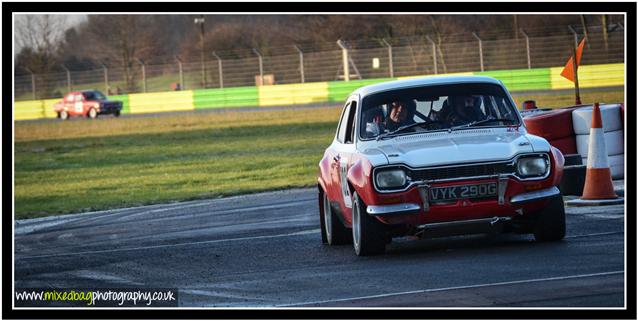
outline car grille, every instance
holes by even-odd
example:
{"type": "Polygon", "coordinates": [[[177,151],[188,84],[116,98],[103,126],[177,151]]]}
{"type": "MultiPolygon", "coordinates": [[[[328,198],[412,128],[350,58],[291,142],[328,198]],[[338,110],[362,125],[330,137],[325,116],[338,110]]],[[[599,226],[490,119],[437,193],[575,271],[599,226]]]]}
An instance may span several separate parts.
{"type": "Polygon", "coordinates": [[[475,164],[476,165],[462,165],[431,168],[417,169],[411,170],[410,175],[409,175],[413,181],[428,180],[449,180],[481,176],[490,176],[502,174],[511,174],[515,172],[514,166],[509,162],[503,162],[501,163],[475,164]]]}

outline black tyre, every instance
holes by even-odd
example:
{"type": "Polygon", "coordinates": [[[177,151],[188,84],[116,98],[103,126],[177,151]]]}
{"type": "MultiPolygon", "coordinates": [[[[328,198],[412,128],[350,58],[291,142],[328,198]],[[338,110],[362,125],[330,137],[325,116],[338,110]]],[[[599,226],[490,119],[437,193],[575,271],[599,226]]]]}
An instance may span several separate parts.
{"type": "Polygon", "coordinates": [[[322,222],[322,241],[330,245],[342,245],[352,243],[351,233],[341,222],[334,212],[333,212],[326,194],[321,192],[323,201],[323,210],[321,214],[322,222]]]}
{"type": "Polygon", "coordinates": [[[120,115],[120,111],[118,110],[117,109],[114,113],[114,117],[119,117],[120,115]]]}
{"type": "Polygon", "coordinates": [[[98,116],[97,110],[95,108],[91,108],[90,110],[89,108],[88,114],[87,112],[88,117],[92,119],[96,119],[98,116]]]}
{"type": "Polygon", "coordinates": [[[367,206],[359,197],[355,191],[353,197],[352,220],[352,235],[355,252],[358,256],[365,256],[382,254],[385,252],[386,240],[386,233],[385,225],[377,220],[377,219],[367,214],[366,210],[367,206]]]}
{"type": "Polygon", "coordinates": [[[59,114],[59,118],[62,120],[67,120],[69,117],[69,115],[67,111],[66,110],[62,110],[59,114]]]}
{"type": "Polygon", "coordinates": [[[541,210],[537,215],[533,228],[533,233],[536,240],[540,242],[553,241],[558,241],[564,238],[566,229],[564,205],[562,195],[557,196],[552,198],[545,209],[541,210]]]}

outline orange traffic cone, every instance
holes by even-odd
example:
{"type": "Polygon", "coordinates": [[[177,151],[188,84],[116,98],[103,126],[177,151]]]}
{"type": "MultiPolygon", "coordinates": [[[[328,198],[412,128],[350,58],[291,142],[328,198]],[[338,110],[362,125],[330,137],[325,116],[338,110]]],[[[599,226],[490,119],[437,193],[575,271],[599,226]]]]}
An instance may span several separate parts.
{"type": "Polygon", "coordinates": [[[595,103],[593,108],[588,150],[587,166],[585,182],[583,193],[580,199],[567,202],[568,205],[606,205],[621,204],[625,201],[616,195],[614,190],[605,142],[602,120],[599,104],[595,103]]]}

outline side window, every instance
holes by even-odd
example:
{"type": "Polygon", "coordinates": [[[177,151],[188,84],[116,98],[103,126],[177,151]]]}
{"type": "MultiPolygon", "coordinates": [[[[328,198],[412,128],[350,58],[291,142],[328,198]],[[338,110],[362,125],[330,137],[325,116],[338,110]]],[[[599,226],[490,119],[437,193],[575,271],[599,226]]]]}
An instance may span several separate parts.
{"type": "Polygon", "coordinates": [[[350,103],[348,103],[345,108],[341,117],[337,134],[337,141],[344,143],[346,135],[347,128],[348,126],[348,122],[350,111],[350,103]]]}
{"type": "Polygon", "coordinates": [[[356,106],[356,102],[352,101],[350,105],[349,115],[348,116],[347,123],[348,125],[346,129],[345,143],[352,143],[354,142],[355,122],[356,106]]]}
{"type": "Polygon", "coordinates": [[[81,94],[79,94],[75,96],[75,102],[80,102],[84,99],[83,98],[81,94]]]}

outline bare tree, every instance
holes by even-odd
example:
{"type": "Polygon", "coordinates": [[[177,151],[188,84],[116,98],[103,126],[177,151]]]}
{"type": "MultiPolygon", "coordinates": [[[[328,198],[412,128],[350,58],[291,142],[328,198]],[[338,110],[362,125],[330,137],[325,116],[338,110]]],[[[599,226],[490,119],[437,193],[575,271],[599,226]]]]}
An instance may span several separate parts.
{"type": "Polygon", "coordinates": [[[86,46],[86,51],[98,60],[109,62],[119,65],[122,69],[127,91],[134,91],[136,88],[135,78],[137,69],[137,63],[136,59],[145,58],[153,54],[154,44],[154,32],[147,27],[150,20],[149,16],[133,15],[96,15],[94,16],[89,16],[88,25],[88,34],[86,46]]]}
{"type": "Polygon", "coordinates": [[[15,25],[15,41],[17,46],[22,49],[27,49],[31,54],[27,57],[23,57],[28,60],[24,62],[28,68],[37,73],[45,73],[50,71],[55,63],[56,54],[59,47],[59,42],[62,36],[62,21],[60,16],[52,15],[17,15],[15,25]]]}

